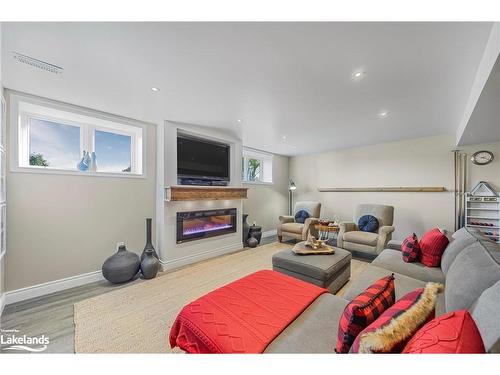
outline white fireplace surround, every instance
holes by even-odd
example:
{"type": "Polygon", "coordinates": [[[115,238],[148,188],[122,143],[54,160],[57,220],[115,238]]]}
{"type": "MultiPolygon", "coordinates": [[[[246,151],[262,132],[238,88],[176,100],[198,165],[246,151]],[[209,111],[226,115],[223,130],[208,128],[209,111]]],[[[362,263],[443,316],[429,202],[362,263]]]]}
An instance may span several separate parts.
{"type": "Polygon", "coordinates": [[[242,240],[242,201],[238,199],[232,200],[165,201],[165,186],[177,185],[177,133],[181,133],[225,143],[230,145],[230,179],[229,186],[236,187],[241,187],[241,169],[242,147],[241,137],[236,133],[196,125],[171,122],[167,121],[158,132],[158,146],[157,233],[158,250],[163,270],[170,270],[196,262],[239,250],[243,247],[242,240]],[[237,208],[237,232],[176,244],[177,227],[177,212],[220,209],[227,208],[237,208]]]}

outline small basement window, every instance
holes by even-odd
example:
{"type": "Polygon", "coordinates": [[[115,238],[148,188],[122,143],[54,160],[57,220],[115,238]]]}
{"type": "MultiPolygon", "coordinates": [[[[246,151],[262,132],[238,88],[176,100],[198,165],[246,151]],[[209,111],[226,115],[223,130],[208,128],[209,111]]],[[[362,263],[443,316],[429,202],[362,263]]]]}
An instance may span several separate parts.
{"type": "Polygon", "coordinates": [[[243,175],[243,182],[248,183],[252,183],[273,184],[273,155],[269,153],[248,148],[244,148],[243,151],[242,167],[243,175]]]}
{"type": "Polygon", "coordinates": [[[65,173],[90,175],[143,176],[143,127],[90,115],[91,111],[85,111],[85,115],[78,111],[71,111],[72,107],[68,106],[68,110],[62,110],[60,105],[42,105],[18,100],[17,104],[18,120],[17,132],[18,158],[17,167],[13,170],[52,173],[65,173]]]}

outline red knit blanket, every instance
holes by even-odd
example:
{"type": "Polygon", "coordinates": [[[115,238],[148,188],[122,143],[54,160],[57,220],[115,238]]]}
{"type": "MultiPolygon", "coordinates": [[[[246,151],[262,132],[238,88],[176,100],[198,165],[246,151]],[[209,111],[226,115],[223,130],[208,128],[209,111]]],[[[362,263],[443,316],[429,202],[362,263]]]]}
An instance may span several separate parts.
{"type": "Polygon", "coordinates": [[[262,270],[249,275],[211,292],[185,306],[178,315],[170,331],[170,344],[172,348],[176,346],[189,353],[260,353],[299,315],[320,295],[328,290],[274,271],[262,270]]]}

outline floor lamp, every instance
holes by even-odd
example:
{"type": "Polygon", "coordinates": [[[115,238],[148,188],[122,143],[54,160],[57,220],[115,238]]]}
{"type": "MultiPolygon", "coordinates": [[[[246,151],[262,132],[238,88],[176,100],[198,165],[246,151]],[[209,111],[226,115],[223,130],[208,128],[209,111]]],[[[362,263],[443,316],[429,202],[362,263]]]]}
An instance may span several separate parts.
{"type": "Polygon", "coordinates": [[[289,194],[289,215],[293,215],[293,191],[297,188],[294,182],[290,178],[289,183],[289,188],[288,186],[289,194]]]}

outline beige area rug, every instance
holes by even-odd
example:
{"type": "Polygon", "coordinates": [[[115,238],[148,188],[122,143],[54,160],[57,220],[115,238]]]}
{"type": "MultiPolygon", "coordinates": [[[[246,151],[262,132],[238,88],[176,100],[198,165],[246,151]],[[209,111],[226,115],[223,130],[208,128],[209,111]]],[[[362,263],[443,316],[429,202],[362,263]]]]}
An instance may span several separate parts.
{"type": "MultiPolygon", "coordinates": [[[[217,288],[255,271],[272,268],[271,258],[274,253],[290,247],[290,245],[276,242],[253,249],[248,249],[202,262],[168,273],[163,273],[154,279],[135,284],[79,302],[74,305],[75,340],[75,353],[158,353],[181,352],[177,349],[171,350],[168,341],[170,328],[182,307],[193,300],[217,288]]],[[[365,262],[353,260],[351,265],[352,279],[367,266],[365,262]]]]}

